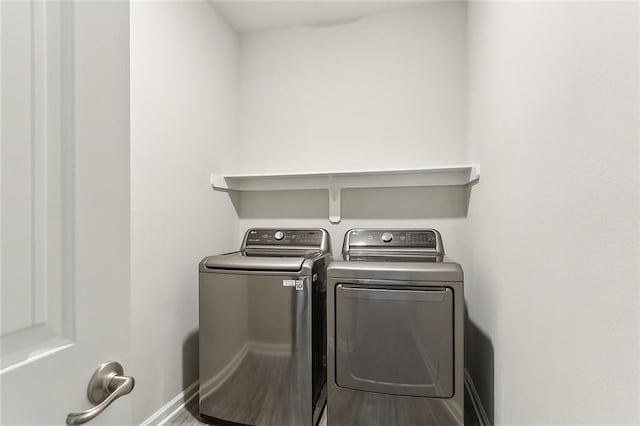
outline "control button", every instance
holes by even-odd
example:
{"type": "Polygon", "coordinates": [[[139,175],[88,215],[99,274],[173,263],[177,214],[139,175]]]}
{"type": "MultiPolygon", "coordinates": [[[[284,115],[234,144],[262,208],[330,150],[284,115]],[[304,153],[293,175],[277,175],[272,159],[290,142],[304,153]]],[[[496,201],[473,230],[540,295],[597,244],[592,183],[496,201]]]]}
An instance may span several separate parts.
{"type": "Polygon", "coordinates": [[[386,243],[391,241],[393,238],[392,234],[388,232],[386,232],[382,234],[382,241],[386,243]]]}
{"type": "Polygon", "coordinates": [[[277,231],[274,235],[274,239],[278,241],[282,240],[285,236],[285,234],[281,231],[277,231]]]}

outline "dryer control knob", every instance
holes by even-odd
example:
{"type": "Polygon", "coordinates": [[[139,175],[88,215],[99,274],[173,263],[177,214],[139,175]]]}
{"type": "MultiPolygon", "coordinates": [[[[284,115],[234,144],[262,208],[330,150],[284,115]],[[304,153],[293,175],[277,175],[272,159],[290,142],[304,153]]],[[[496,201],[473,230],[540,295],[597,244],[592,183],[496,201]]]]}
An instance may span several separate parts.
{"type": "Polygon", "coordinates": [[[277,231],[274,235],[275,240],[279,241],[283,239],[285,236],[285,234],[281,231],[277,231]]]}
{"type": "Polygon", "coordinates": [[[391,233],[387,232],[386,232],[382,234],[382,241],[386,243],[392,241],[393,237],[391,233]]]}

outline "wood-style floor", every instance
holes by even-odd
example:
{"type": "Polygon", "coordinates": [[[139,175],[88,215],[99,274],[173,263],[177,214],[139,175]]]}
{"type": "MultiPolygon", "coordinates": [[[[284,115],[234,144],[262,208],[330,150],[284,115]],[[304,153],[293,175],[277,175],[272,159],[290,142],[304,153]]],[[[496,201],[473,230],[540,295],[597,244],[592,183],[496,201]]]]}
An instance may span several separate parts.
{"type": "MultiPolygon", "coordinates": [[[[189,403],[189,404],[182,409],[165,423],[165,425],[180,426],[209,425],[215,425],[215,423],[208,422],[207,420],[200,417],[198,410],[198,398],[193,398],[189,403]]],[[[325,408],[318,426],[327,426],[326,411],[326,406],[325,408]]]]}
{"type": "MultiPolygon", "coordinates": [[[[165,425],[180,426],[211,425],[216,425],[201,418],[198,411],[198,398],[196,397],[191,400],[187,406],[182,409],[165,423],[165,425]]],[[[471,408],[471,404],[466,402],[465,405],[465,424],[468,426],[476,426],[481,424],[475,413],[471,408]]],[[[326,405],[318,426],[327,426],[326,405]]]]}

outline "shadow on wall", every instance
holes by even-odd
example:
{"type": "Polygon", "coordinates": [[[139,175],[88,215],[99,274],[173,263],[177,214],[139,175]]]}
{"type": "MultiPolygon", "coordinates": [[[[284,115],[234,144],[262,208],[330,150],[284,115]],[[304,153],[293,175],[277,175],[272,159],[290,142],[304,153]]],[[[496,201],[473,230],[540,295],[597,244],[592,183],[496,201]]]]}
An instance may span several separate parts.
{"type": "MultiPolygon", "coordinates": [[[[490,340],[469,317],[465,306],[465,368],[471,377],[472,381],[485,413],[486,417],[477,423],[480,425],[488,423],[490,425],[494,425],[494,351],[493,346],[490,340]]],[[[465,401],[465,405],[472,403],[472,401],[465,401]]]]}
{"type": "MultiPolygon", "coordinates": [[[[198,331],[197,329],[190,332],[184,340],[182,348],[182,388],[183,390],[199,379],[199,344],[198,331]]],[[[190,394],[184,394],[184,401],[186,408],[195,418],[199,418],[199,413],[197,411],[197,404],[187,404],[190,394]]]]}
{"type": "MultiPolygon", "coordinates": [[[[377,219],[412,219],[435,218],[461,218],[467,216],[469,201],[468,188],[463,186],[441,186],[433,187],[384,188],[364,189],[346,189],[342,191],[342,218],[377,219]]],[[[326,190],[296,190],[292,191],[275,191],[230,193],[234,207],[240,218],[309,219],[326,219],[328,215],[328,194],[326,190]]]]}

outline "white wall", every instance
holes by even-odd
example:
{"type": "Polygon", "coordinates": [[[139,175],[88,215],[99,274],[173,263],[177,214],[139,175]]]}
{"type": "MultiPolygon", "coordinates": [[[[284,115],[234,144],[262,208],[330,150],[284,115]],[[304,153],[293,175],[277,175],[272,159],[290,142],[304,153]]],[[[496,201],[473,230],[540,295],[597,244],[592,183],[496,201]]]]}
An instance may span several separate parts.
{"type": "Polygon", "coordinates": [[[290,227],[318,227],[327,229],[330,234],[334,257],[340,256],[343,239],[347,229],[358,227],[434,227],[442,233],[446,251],[448,255],[459,261],[465,252],[466,241],[460,230],[464,226],[468,203],[466,188],[454,187],[441,188],[424,188],[344,190],[342,200],[342,221],[338,224],[331,224],[328,220],[328,200],[327,191],[284,191],[272,193],[246,193],[237,197],[236,204],[240,218],[238,241],[248,228],[261,226],[290,227]]]}
{"type": "Polygon", "coordinates": [[[464,160],[466,116],[465,49],[466,43],[465,4],[461,2],[439,2],[363,18],[359,21],[326,27],[304,27],[245,34],[241,37],[239,116],[239,142],[243,152],[239,160],[239,172],[351,170],[356,169],[414,167],[459,163],[464,160]]]}
{"type": "MultiPolygon", "coordinates": [[[[366,17],[357,21],[328,27],[303,27],[242,34],[240,47],[239,114],[238,139],[243,153],[238,159],[238,172],[283,172],[415,167],[463,163],[466,159],[466,5],[461,2],[439,2],[366,17]]],[[[453,188],[396,190],[355,190],[343,192],[342,222],[338,225],[328,223],[327,191],[252,193],[237,195],[235,204],[240,217],[240,236],[247,228],[256,226],[323,227],[330,231],[335,255],[339,254],[344,234],[350,227],[432,226],[441,229],[448,253],[454,256],[462,251],[458,231],[466,214],[466,192],[453,188]]]]}
{"type": "Polygon", "coordinates": [[[133,422],[140,423],[197,378],[197,262],[206,255],[230,250],[237,246],[237,218],[227,194],[213,192],[208,184],[210,171],[223,169],[233,162],[232,140],[235,111],[238,39],[207,2],[131,2],[131,87],[132,271],[132,341],[134,365],[126,368],[136,379],[136,389],[132,394],[134,411],[133,422]]]}
{"type": "Polygon", "coordinates": [[[133,3],[132,8],[132,180],[134,373],[140,379],[134,421],[142,420],[196,377],[185,361],[196,357],[188,342],[183,356],[180,342],[193,338],[196,325],[197,257],[236,248],[245,229],[252,226],[317,226],[329,228],[337,255],[346,229],[356,226],[432,226],[442,230],[448,254],[463,262],[471,327],[472,374],[496,424],[638,423],[638,232],[640,215],[638,193],[638,3],[559,3],[471,2],[469,14],[464,3],[431,3],[334,27],[286,29],[243,35],[239,46],[235,36],[204,3],[133,3]],[[209,171],[252,172],[412,167],[478,161],[482,164],[482,181],[470,192],[453,188],[348,191],[343,198],[343,222],[328,224],[326,193],[318,191],[244,194],[231,198],[206,186],[209,171]],[[234,73],[238,72],[238,115],[234,118],[234,73]],[[228,124],[237,119],[237,140],[228,124]]]}
{"type": "Polygon", "coordinates": [[[475,347],[483,361],[473,371],[486,403],[495,403],[495,424],[639,424],[638,299],[639,219],[639,56],[638,3],[586,2],[472,2],[469,7],[470,97],[470,157],[482,164],[482,182],[471,192],[468,239],[471,258],[466,264],[466,290],[470,316],[491,344],[475,347]],[[485,373],[495,370],[495,402],[492,393],[493,379],[485,373]]]}

